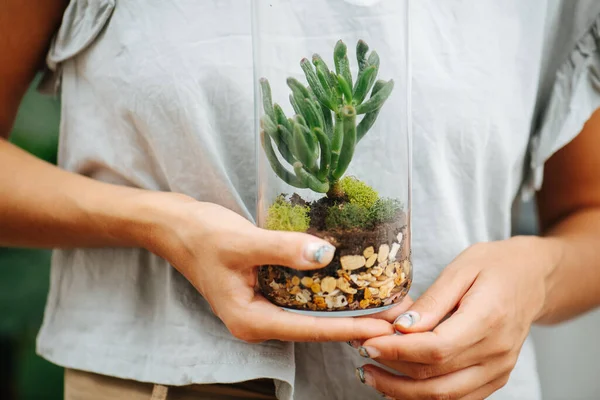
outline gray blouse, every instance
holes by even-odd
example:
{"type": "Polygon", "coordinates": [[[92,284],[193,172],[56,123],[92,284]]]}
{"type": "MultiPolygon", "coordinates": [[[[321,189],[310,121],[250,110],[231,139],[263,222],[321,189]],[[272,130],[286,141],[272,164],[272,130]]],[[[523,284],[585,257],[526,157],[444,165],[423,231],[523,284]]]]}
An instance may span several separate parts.
{"type": "MultiPolygon", "coordinates": [[[[505,239],[511,235],[513,203],[521,195],[529,196],[541,185],[544,161],[578,134],[586,120],[600,104],[600,56],[598,52],[600,1],[522,0],[437,1],[419,0],[411,3],[412,40],[413,178],[412,240],[415,277],[411,295],[417,298],[459,252],[475,242],[505,239]]],[[[115,184],[184,193],[202,201],[217,202],[253,220],[255,205],[255,170],[253,120],[253,75],[250,0],[72,0],[46,60],[52,71],[42,89],[61,92],[62,110],[59,163],[62,168],[115,184]]],[[[173,385],[238,381],[264,377],[275,378],[279,399],[374,399],[380,396],[354,379],[353,370],[364,361],[346,343],[298,344],[273,341],[254,346],[234,339],[194,288],[168,263],[144,250],[106,248],[55,251],[52,264],[51,285],[43,324],[38,339],[38,353],[45,358],[62,366],[141,381],[173,385]]],[[[540,399],[533,345],[528,339],[509,382],[492,399],[540,399]]],[[[360,28],[361,21],[335,19],[340,31],[360,28]]],[[[383,12],[376,4],[365,10],[375,18],[383,12]]],[[[298,20],[309,35],[311,21],[298,20]]]]}

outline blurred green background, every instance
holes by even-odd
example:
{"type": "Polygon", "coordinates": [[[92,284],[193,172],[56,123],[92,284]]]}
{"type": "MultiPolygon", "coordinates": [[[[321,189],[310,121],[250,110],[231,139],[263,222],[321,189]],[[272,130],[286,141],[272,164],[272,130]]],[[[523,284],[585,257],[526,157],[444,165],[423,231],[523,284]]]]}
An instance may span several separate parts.
{"type": "MultiPolygon", "coordinates": [[[[47,291],[49,283],[50,251],[26,249],[0,249],[0,400],[62,399],[63,387],[63,370],[37,356],[35,352],[35,339],[42,320],[47,291]]],[[[15,144],[45,160],[55,163],[58,137],[60,114],[60,104],[58,99],[36,93],[39,76],[32,84],[21,105],[10,139],[15,144]]]]}

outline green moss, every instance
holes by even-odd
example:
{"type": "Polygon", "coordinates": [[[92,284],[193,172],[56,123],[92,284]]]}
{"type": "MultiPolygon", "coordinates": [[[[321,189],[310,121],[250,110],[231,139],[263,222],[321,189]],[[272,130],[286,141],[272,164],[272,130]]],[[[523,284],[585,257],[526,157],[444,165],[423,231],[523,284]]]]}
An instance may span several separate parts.
{"type": "Polygon", "coordinates": [[[381,198],[376,201],[374,205],[369,209],[368,216],[369,221],[373,224],[392,222],[396,219],[403,206],[399,200],[386,198],[381,198]]]}
{"type": "Polygon", "coordinates": [[[379,197],[378,193],[372,188],[363,182],[353,177],[344,177],[339,182],[340,187],[347,197],[350,203],[362,206],[366,209],[370,209],[375,204],[379,197]]]}
{"type": "Polygon", "coordinates": [[[284,196],[279,196],[276,200],[269,208],[266,223],[266,228],[270,230],[305,232],[309,229],[310,222],[309,212],[310,210],[308,206],[293,205],[285,200],[284,196]]]}
{"type": "Polygon", "coordinates": [[[351,203],[346,203],[329,207],[326,219],[326,229],[341,229],[366,228],[369,224],[369,211],[364,207],[360,205],[351,203]]]}

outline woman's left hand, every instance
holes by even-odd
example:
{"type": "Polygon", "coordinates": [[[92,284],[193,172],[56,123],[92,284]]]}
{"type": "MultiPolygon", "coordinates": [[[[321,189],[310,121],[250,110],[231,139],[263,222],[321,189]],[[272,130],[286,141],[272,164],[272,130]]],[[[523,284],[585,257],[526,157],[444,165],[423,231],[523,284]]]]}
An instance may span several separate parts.
{"type": "MultiPolygon", "coordinates": [[[[407,311],[398,316],[393,309],[382,316],[391,321],[396,319],[395,328],[405,334],[377,337],[365,341],[359,349],[359,353],[391,368],[406,376],[393,375],[374,365],[365,365],[356,371],[362,381],[392,399],[465,399],[472,400],[485,398],[506,384],[532,324],[542,311],[546,295],[545,278],[553,267],[557,251],[553,240],[534,237],[516,237],[503,241],[477,244],[464,251],[442,273],[436,281],[407,311]],[[450,317],[440,323],[451,312],[450,317]]],[[[404,302],[399,308],[407,310],[404,302]]]]}

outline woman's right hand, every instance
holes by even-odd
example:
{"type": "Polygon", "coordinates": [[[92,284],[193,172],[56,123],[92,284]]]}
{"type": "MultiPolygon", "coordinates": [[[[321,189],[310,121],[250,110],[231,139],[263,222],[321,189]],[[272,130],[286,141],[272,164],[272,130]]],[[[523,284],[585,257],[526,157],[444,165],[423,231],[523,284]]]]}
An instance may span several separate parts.
{"type": "Polygon", "coordinates": [[[249,342],[259,342],[272,339],[303,342],[312,341],[345,341],[370,338],[394,333],[392,325],[382,319],[360,318],[329,318],[304,316],[285,311],[271,303],[255,291],[258,266],[268,264],[282,265],[302,270],[308,270],[323,267],[331,261],[335,249],[328,243],[311,235],[301,233],[272,231],[258,228],[241,216],[223,207],[209,203],[203,203],[174,193],[155,193],[162,203],[161,209],[166,210],[169,217],[163,220],[158,231],[168,233],[155,235],[150,241],[149,250],[165,258],[186,277],[210,304],[215,314],[221,319],[236,338],[249,342]]]}

